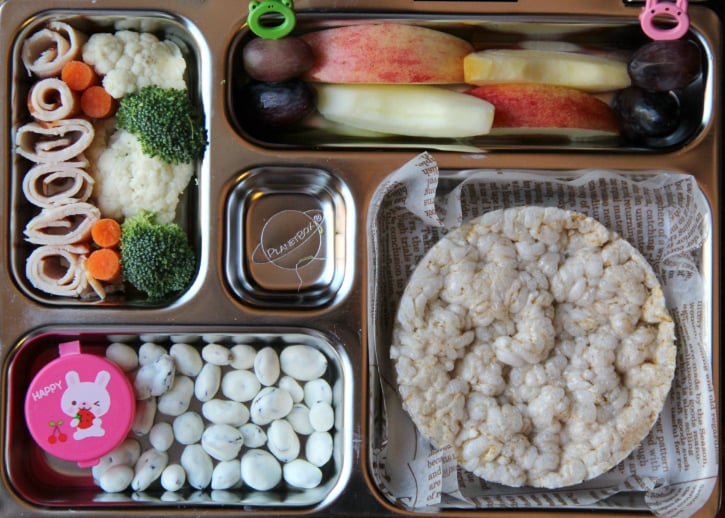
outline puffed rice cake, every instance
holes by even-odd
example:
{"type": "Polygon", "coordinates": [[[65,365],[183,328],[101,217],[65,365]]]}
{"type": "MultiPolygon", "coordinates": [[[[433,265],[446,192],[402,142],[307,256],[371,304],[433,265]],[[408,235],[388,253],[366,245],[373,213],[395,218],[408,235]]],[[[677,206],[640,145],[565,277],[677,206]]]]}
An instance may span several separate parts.
{"type": "Polygon", "coordinates": [[[512,486],[557,488],[579,483],[605,473],[621,461],[646,437],[663,407],[674,375],[676,354],[674,324],[666,308],[662,289],[650,265],[631,244],[590,217],[568,210],[528,206],[489,212],[462,225],[435,244],[415,269],[400,301],[390,352],[403,405],[421,433],[436,446],[453,445],[459,465],[486,480],[512,486]]]}

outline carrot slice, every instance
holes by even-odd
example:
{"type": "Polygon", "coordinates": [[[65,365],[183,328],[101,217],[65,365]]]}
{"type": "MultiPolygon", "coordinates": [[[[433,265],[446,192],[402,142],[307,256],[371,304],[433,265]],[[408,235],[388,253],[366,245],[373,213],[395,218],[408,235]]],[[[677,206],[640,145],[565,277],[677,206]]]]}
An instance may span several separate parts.
{"type": "Polygon", "coordinates": [[[61,79],[68,85],[71,90],[82,92],[91,86],[99,84],[99,77],[91,66],[84,62],[76,60],[74,60],[67,63],[63,68],[61,72],[61,79]]]}
{"type": "Polygon", "coordinates": [[[101,218],[94,223],[91,228],[91,236],[93,240],[99,247],[107,248],[119,246],[122,230],[120,225],[116,220],[109,218],[101,218]]]}
{"type": "Polygon", "coordinates": [[[121,259],[120,254],[117,250],[110,248],[102,248],[92,252],[88,257],[86,263],[86,267],[88,274],[99,281],[110,282],[121,281],[121,259]]]}
{"type": "Polygon", "coordinates": [[[111,116],[115,111],[115,99],[101,86],[92,86],[83,91],[81,98],[81,109],[85,115],[91,118],[100,119],[111,116]]]}

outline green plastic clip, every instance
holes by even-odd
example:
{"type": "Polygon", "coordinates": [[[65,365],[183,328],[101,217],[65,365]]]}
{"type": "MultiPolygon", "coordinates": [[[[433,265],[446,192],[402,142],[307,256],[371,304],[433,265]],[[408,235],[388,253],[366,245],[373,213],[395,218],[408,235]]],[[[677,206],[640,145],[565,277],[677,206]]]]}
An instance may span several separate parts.
{"type": "Polygon", "coordinates": [[[252,1],[249,5],[249,13],[247,21],[249,27],[258,37],[266,39],[279,39],[288,35],[294,28],[296,24],[296,18],[292,0],[264,0],[260,1],[252,1]],[[280,23],[276,24],[266,24],[262,21],[262,17],[268,14],[282,15],[282,19],[280,23]]]}

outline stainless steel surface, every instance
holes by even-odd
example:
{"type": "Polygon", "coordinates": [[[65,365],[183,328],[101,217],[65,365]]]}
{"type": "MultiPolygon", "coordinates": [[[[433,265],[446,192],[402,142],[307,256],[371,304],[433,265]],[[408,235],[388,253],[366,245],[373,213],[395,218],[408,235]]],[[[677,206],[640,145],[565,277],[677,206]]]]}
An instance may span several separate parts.
{"type": "Polygon", "coordinates": [[[348,189],[338,180],[323,170],[299,167],[275,167],[258,168],[241,174],[227,201],[225,257],[225,273],[231,289],[242,300],[251,304],[273,308],[296,307],[312,307],[326,305],[345,295],[339,291],[346,283],[346,269],[354,252],[350,238],[355,232],[355,216],[348,189]]]}
{"type": "MultiPolygon", "coordinates": [[[[388,174],[417,154],[417,150],[396,148],[321,149],[311,145],[288,148],[246,140],[231,117],[228,95],[231,69],[229,50],[245,29],[247,5],[233,0],[158,0],[152,7],[140,0],[78,0],[71,6],[59,0],[8,0],[0,5],[0,64],[6,75],[0,83],[0,127],[3,193],[0,203],[0,217],[6,232],[0,244],[0,316],[0,350],[2,357],[2,416],[0,423],[3,459],[13,458],[18,428],[9,428],[7,419],[16,378],[8,373],[14,358],[29,338],[48,329],[73,333],[124,329],[130,333],[151,328],[157,333],[199,333],[208,328],[226,333],[283,332],[287,329],[306,329],[328,336],[349,366],[347,409],[350,413],[348,462],[349,475],[322,508],[284,509],[284,513],[312,513],[360,516],[416,514],[391,507],[379,491],[371,472],[370,446],[371,386],[368,349],[370,301],[367,294],[370,203],[376,188],[388,174]],[[200,260],[199,274],[190,289],[179,298],[159,307],[54,303],[28,293],[18,254],[17,218],[28,217],[19,199],[12,141],[13,130],[20,122],[17,107],[22,103],[15,85],[20,81],[13,46],[30,26],[45,16],[85,16],[160,16],[175,26],[194,44],[193,59],[198,67],[197,88],[208,120],[210,146],[201,167],[188,221],[197,241],[200,260]],[[301,165],[324,171],[344,187],[345,227],[344,266],[339,270],[345,279],[335,291],[337,279],[321,273],[309,285],[321,282],[334,297],[320,306],[302,307],[284,304],[270,308],[248,303],[229,287],[226,261],[228,201],[241,173],[263,167],[296,167],[301,165]]],[[[442,169],[455,171],[476,168],[533,168],[544,171],[593,167],[632,171],[659,168],[694,174],[713,211],[714,240],[711,278],[713,285],[713,315],[719,315],[722,142],[721,74],[722,28],[716,14],[705,7],[690,5],[693,32],[706,50],[708,76],[702,85],[703,101],[693,133],[675,145],[652,150],[626,147],[615,149],[570,149],[557,143],[548,147],[511,145],[469,153],[460,151],[432,152],[442,169]]],[[[329,20],[384,10],[387,18],[393,9],[404,17],[454,17],[483,19],[490,16],[514,22],[522,18],[534,22],[561,17],[574,24],[593,20],[608,25],[635,24],[639,9],[614,0],[579,0],[499,2],[397,1],[362,0],[348,3],[321,0],[295,1],[296,12],[310,18],[319,13],[329,20]]],[[[240,514],[278,514],[280,509],[203,506],[191,503],[173,506],[144,503],[132,508],[110,503],[67,511],[77,516],[240,514]]],[[[0,513],[7,516],[57,516],[59,511],[26,499],[15,487],[6,462],[0,478],[0,513]]],[[[720,366],[720,325],[715,317],[712,330],[713,366],[720,366]]],[[[270,292],[288,290],[262,271],[255,273],[270,292]]],[[[699,515],[712,517],[720,506],[718,490],[699,515]]],[[[517,515],[513,512],[479,512],[475,515],[517,515]]],[[[720,372],[714,368],[714,382],[719,396],[720,372]]],[[[641,515],[640,511],[623,511],[617,515],[641,515]]],[[[470,514],[450,510],[449,517],[470,514]]],[[[560,515],[554,508],[541,516],[560,515]]],[[[628,509],[638,509],[642,503],[636,500],[628,509]]],[[[319,204],[328,208],[336,204],[324,201],[319,204]]]]}

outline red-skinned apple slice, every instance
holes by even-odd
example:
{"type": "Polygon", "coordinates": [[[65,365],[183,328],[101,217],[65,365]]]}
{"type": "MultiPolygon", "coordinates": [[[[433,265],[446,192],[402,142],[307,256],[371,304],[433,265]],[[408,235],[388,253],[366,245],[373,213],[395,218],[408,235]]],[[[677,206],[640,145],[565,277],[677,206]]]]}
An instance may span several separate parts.
{"type": "Polygon", "coordinates": [[[338,27],[305,34],[301,38],[312,48],[315,62],[304,78],[310,81],[337,83],[406,84],[420,83],[435,84],[463,83],[463,70],[463,58],[473,50],[471,44],[459,38],[444,32],[419,26],[390,23],[338,27]]]}
{"type": "Polygon", "coordinates": [[[495,110],[491,134],[555,134],[584,139],[597,137],[614,136],[619,135],[619,125],[613,109],[606,103],[595,96],[575,89],[554,85],[530,83],[518,83],[514,84],[498,84],[481,86],[465,92],[493,104],[495,110]]]}

